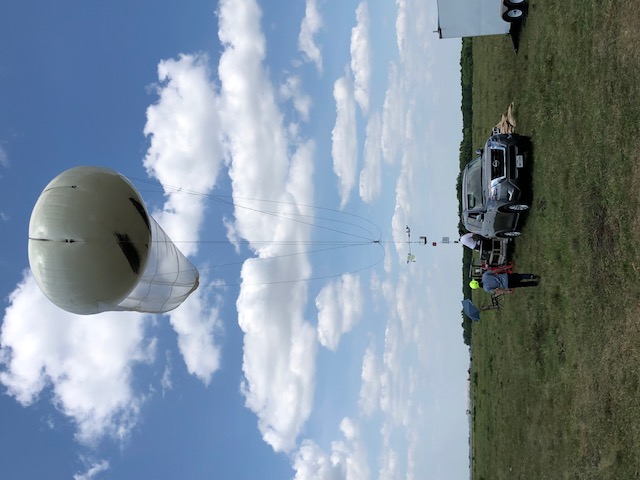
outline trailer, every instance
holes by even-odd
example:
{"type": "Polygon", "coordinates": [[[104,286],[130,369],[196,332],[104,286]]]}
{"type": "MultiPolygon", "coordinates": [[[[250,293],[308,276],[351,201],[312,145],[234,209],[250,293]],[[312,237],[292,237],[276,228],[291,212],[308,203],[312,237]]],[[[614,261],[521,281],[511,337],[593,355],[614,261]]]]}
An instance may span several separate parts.
{"type": "Polygon", "coordinates": [[[497,271],[505,271],[509,269],[511,265],[509,258],[509,239],[484,239],[481,244],[479,251],[472,261],[469,272],[469,278],[478,280],[481,279],[483,273],[488,270],[497,271]]]}
{"type": "Polygon", "coordinates": [[[437,32],[440,38],[456,38],[489,35],[507,34],[514,24],[520,24],[525,15],[527,6],[526,0],[437,0],[438,16],[438,27],[437,32]]]}

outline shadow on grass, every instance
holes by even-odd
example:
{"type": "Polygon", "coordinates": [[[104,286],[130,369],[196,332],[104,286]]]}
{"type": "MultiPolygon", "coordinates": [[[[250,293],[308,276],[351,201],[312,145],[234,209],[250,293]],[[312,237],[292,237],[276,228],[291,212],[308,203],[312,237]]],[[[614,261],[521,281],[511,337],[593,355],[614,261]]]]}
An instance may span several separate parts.
{"type": "Polygon", "coordinates": [[[517,54],[519,49],[520,39],[521,32],[523,27],[526,23],[526,19],[528,15],[528,9],[525,5],[524,15],[520,21],[516,21],[512,23],[510,27],[509,34],[511,38],[515,54],[517,54]]]}

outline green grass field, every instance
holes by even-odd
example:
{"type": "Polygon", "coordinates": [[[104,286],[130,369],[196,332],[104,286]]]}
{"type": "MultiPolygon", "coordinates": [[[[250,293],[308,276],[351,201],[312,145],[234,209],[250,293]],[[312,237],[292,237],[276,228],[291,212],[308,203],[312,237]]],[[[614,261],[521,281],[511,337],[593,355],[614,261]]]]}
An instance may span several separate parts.
{"type": "Polygon", "coordinates": [[[485,37],[473,40],[473,146],[480,147],[511,101],[515,102],[516,131],[534,138],[533,174],[534,199],[530,215],[515,248],[516,271],[540,273],[541,287],[522,290],[506,298],[503,311],[483,313],[482,321],[473,325],[472,352],[473,431],[472,468],[475,479],[640,479],[640,195],[640,3],[620,0],[530,0],[529,16],[521,34],[519,54],[514,55],[509,38],[485,37]]]}

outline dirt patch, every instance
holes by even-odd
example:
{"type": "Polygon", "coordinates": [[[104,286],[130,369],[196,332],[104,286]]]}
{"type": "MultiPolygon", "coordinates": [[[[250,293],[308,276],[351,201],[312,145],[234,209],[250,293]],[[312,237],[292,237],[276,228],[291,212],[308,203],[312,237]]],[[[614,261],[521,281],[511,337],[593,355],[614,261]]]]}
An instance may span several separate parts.
{"type": "Polygon", "coordinates": [[[515,133],[516,123],[514,112],[514,102],[511,102],[506,111],[502,115],[501,119],[495,128],[498,129],[502,133],[515,133]]]}

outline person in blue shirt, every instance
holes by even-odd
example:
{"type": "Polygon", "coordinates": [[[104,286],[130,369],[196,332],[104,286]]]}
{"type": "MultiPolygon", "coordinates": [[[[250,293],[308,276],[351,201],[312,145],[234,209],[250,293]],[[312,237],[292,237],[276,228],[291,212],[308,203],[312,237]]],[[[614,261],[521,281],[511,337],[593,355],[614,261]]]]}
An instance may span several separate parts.
{"type": "Polygon", "coordinates": [[[528,274],[514,273],[497,273],[490,271],[484,271],[481,282],[473,279],[470,283],[471,289],[479,288],[481,285],[486,292],[497,294],[512,294],[515,288],[531,287],[538,286],[540,277],[538,275],[527,273],[528,274]]]}

